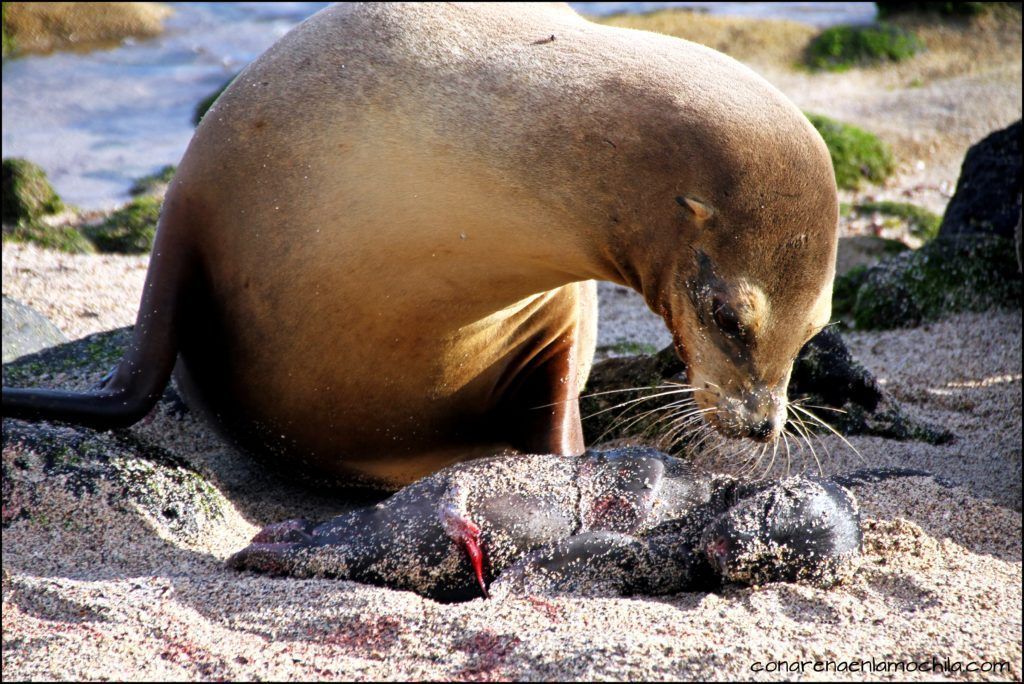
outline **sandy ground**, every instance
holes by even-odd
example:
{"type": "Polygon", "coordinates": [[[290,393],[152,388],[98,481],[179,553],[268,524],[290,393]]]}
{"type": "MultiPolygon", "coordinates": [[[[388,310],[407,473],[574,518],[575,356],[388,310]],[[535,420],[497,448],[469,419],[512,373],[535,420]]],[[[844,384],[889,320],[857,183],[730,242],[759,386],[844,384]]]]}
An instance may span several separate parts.
{"type": "MultiPolygon", "coordinates": [[[[214,481],[214,512],[193,529],[179,529],[119,499],[114,483],[99,482],[97,491],[77,498],[59,486],[3,531],[3,679],[795,679],[1021,679],[1021,312],[966,313],[919,329],[848,335],[854,353],[916,417],[943,424],[958,435],[953,443],[939,446],[866,437],[850,438],[859,455],[832,436],[813,442],[826,472],[842,472],[868,465],[895,464],[924,468],[945,479],[907,478],[856,488],[865,518],[865,557],[852,581],[831,591],[785,584],[653,598],[519,598],[445,606],[410,594],[339,581],[271,579],[227,571],[222,560],[245,544],[260,525],[298,514],[326,518],[345,503],[282,483],[220,442],[190,416],[176,417],[164,412],[129,432],[180,457],[214,481]]],[[[919,171],[912,164],[882,193],[906,193],[941,212],[968,142],[1020,116],[1019,59],[1014,80],[958,73],[925,86],[924,119],[907,110],[906,91],[878,89],[878,76],[861,73],[821,77],[779,71],[778,84],[802,105],[820,103],[819,111],[901,137],[916,124],[927,139],[944,141],[919,171]],[[959,132],[948,135],[947,111],[959,132]]],[[[72,338],[133,323],[145,271],[146,257],[68,256],[6,243],[3,248],[3,292],[40,310],[72,338]]],[[[669,335],[633,292],[602,284],[599,344],[607,355],[618,342],[664,346],[669,335]]],[[[4,464],[21,463],[30,477],[41,471],[37,454],[5,443],[4,464]]],[[[740,472],[743,468],[736,458],[700,464],[704,468],[740,472]]],[[[792,469],[815,468],[808,449],[792,455],[792,469]]]]}
{"type": "MultiPolygon", "coordinates": [[[[780,660],[846,668],[862,659],[889,668],[924,662],[963,668],[1006,664],[1002,672],[937,673],[953,679],[1021,679],[1021,313],[1017,311],[966,314],[916,330],[851,334],[851,347],[916,416],[944,424],[958,433],[955,443],[941,446],[852,437],[859,457],[832,436],[815,441],[828,473],[887,463],[925,468],[952,481],[952,488],[921,477],[857,487],[865,517],[866,555],[852,582],[828,592],[791,584],[654,598],[520,598],[446,606],[412,595],[340,581],[271,579],[228,572],[221,563],[263,524],[300,514],[322,518],[338,513],[344,503],[279,482],[217,440],[195,420],[162,414],[131,432],[184,458],[216,483],[219,515],[207,516],[195,530],[174,529],[137,507],[112,505],[114,490],[77,498],[59,487],[3,533],[3,663],[5,678],[166,679],[272,678],[459,679],[585,679],[792,678],[800,673],[759,671],[780,660]]],[[[60,298],[77,291],[89,302],[135,298],[141,286],[121,277],[138,269],[136,258],[99,259],[66,260],[60,298]]],[[[633,294],[602,286],[601,341],[608,344],[623,339],[661,345],[666,334],[633,294]]],[[[65,258],[40,251],[4,248],[4,265],[22,259],[36,269],[65,258]]],[[[27,461],[31,472],[39,457],[5,444],[4,462],[27,461]]],[[[96,325],[96,317],[57,318],[68,333],[96,325]]],[[[877,672],[871,678],[934,679],[935,673],[877,672]]],[[[132,312],[115,306],[102,313],[118,325],[129,322],[132,312]]],[[[808,671],[804,678],[861,679],[861,674],[808,671]]],[[[815,467],[808,451],[793,455],[794,470],[815,467]]],[[[704,468],[742,472],[734,461],[701,464],[704,468]]],[[[23,296],[24,291],[6,277],[4,286],[23,296]]]]}

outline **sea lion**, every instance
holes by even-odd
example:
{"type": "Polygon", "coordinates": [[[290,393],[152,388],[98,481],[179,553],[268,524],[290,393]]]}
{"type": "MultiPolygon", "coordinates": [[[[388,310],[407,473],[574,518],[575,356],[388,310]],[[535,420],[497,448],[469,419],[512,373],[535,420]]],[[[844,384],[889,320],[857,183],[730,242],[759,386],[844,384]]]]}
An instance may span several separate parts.
{"type": "Polygon", "coordinates": [[[512,459],[488,458],[454,465],[405,488],[378,505],[353,511],[319,525],[300,519],[268,526],[227,562],[231,567],[279,574],[344,578],[418,593],[441,601],[460,601],[488,595],[489,584],[499,594],[578,592],[606,594],[661,594],[712,588],[724,582],[759,584],[775,581],[799,581],[825,587],[835,583],[850,571],[862,545],[858,508],[854,497],[835,481],[793,477],[777,482],[744,483],[725,475],[698,477],[687,463],[650,448],[634,447],[605,452],[591,451],[580,457],[544,455],[512,459]]]}
{"type": "Polygon", "coordinates": [[[526,452],[574,455],[584,451],[577,397],[587,377],[596,339],[595,278],[638,289],[671,330],[703,416],[724,434],[764,441],[776,438],[785,420],[787,379],[799,348],[828,321],[837,242],[838,201],[830,156],[820,136],[794,104],[752,71],[720,53],[676,38],[589,23],[566,6],[424,4],[332,5],[296,27],[244,70],[203,118],[166,195],[131,347],[104,384],[87,393],[3,388],[4,416],[68,421],[105,429],[132,424],[150,412],[173,371],[185,398],[236,444],[294,474],[306,473],[328,482],[402,486],[449,464],[511,447],[526,452]]]}

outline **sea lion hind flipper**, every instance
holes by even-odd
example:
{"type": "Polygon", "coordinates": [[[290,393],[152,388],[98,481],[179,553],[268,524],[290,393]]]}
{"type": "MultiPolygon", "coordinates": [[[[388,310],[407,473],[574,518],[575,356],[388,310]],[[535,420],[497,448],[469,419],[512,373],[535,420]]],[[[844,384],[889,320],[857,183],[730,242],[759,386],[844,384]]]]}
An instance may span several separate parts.
{"type": "Polygon", "coordinates": [[[308,548],[305,544],[293,542],[275,542],[271,543],[253,543],[229,557],[225,564],[230,568],[237,570],[248,570],[273,575],[300,575],[304,573],[297,571],[302,565],[296,562],[299,549],[308,548]]]}
{"type": "Polygon", "coordinates": [[[931,478],[939,485],[946,488],[954,487],[954,483],[931,472],[919,469],[887,466],[885,467],[865,468],[831,477],[830,480],[843,487],[855,487],[861,485],[874,483],[897,478],[924,477],[931,478]]]}
{"type": "Polygon", "coordinates": [[[174,332],[184,284],[187,280],[192,261],[190,249],[179,236],[175,236],[164,227],[177,213],[167,207],[172,204],[169,198],[162,213],[153,252],[161,257],[153,259],[146,277],[141,304],[131,341],[120,363],[90,391],[80,392],[48,389],[3,387],[2,392],[2,416],[11,418],[58,421],[104,430],[130,426],[147,415],[161,396],[168,382],[177,357],[177,339],[174,332]]]}

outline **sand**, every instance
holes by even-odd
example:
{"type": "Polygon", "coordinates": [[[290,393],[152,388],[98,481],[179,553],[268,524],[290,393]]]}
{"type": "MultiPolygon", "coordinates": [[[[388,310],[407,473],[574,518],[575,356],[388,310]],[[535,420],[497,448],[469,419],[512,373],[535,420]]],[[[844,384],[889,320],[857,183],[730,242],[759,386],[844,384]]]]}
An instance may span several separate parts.
{"type": "MultiPolygon", "coordinates": [[[[785,584],[655,598],[520,598],[445,606],[414,595],[340,581],[273,579],[234,573],[221,564],[263,524],[300,514],[323,518],[338,512],[345,504],[280,482],[223,445],[194,419],[161,414],[148,424],[130,429],[148,444],[162,446],[212,478],[217,511],[193,530],[178,529],[134,506],[117,507],[117,486],[102,483],[95,493],[77,498],[56,483],[40,490],[48,494],[3,532],[3,663],[5,678],[158,679],[445,679],[585,679],[792,678],[800,673],[756,670],[776,661],[822,663],[845,668],[853,661],[983,663],[1006,662],[1007,671],[942,674],[955,679],[1021,679],[1021,314],[1006,311],[965,314],[919,329],[849,335],[854,352],[916,416],[947,425],[959,436],[953,444],[941,446],[851,437],[864,462],[835,438],[821,438],[831,453],[825,472],[841,472],[870,464],[891,463],[926,468],[956,484],[948,488],[926,477],[897,480],[856,488],[865,516],[866,555],[852,581],[831,591],[785,584]]],[[[97,302],[123,283],[117,277],[133,258],[99,260],[64,261],[69,289],[97,302]]],[[[625,330],[656,330],[657,318],[640,308],[633,296],[602,287],[602,340],[613,340],[625,330]]],[[[5,468],[18,461],[38,478],[43,468],[30,449],[4,444],[5,468]]],[[[20,258],[32,263],[64,259],[43,251],[4,249],[5,268],[20,258]]],[[[860,679],[862,674],[807,671],[805,678],[860,679]]],[[[933,679],[934,674],[901,672],[873,677],[933,679]]],[[[703,467],[736,471],[736,463],[705,463],[703,467]]],[[[814,468],[805,453],[793,461],[814,468]]]]}
{"type": "MultiPolygon", "coordinates": [[[[219,441],[193,417],[161,409],[154,418],[127,431],[141,443],[165,449],[214,483],[206,498],[210,509],[187,525],[130,501],[116,479],[97,479],[91,492],[45,476],[43,459],[29,447],[4,442],[3,617],[3,679],[774,679],[1021,680],[1021,311],[968,312],[921,328],[847,335],[853,352],[915,417],[944,425],[958,436],[946,446],[853,436],[856,454],[834,436],[814,442],[826,474],[886,463],[923,468],[942,478],[906,478],[856,487],[865,520],[865,556],[851,581],[830,591],[788,584],[661,597],[603,598],[514,598],[444,606],[412,594],[341,581],[274,579],[228,571],[222,563],[264,524],[299,515],[324,518],[346,508],[346,502],[281,482],[219,441]]],[[[29,246],[3,245],[3,292],[42,311],[71,338],[132,324],[144,276],[146,257],[66,256],[29,246]]],[[[948,109],[958,128],[923,171],[904,171],[883,193],[908,193],[941,212],[962,156],[968,141],[1020,114],[1020,81],[998,80],[1010,95],[989,101],[998,111],[981,123],[970,119],[978,103],[948,109]]],[[[871,96],[879,84],[857,71],[848,78],[826,76],[823,92],[806,88],[811,76],[789,73],[780,85],[795,98],[819,98],[825,113],[844,118],[836,109],[862,109],[863,124],[906,126],[888,115],[907,104],[892,94],[871,96]]],[[[669,335],[633,292],[602,284],[599,344],[606,356],[622,341],[662,347],[669,335]]],[[[96,436],[110,463],[123,471],[135,467],[111,435],[96,436]]],[[[148,466],[141,471],[160,497],[175,468],[148,466]]],[[[940,95],[934,111],[957,100],[962,75],[953,75],[940,95]]],[[[806,449],[791,458],[790,469],[816,471],[813,457],[806,449]]],[[[720,459],[699,466],[734,473],[742,470],[736,460],[720,459]]],[[[925,136],[937,139],[945,118],[935,115],[925,136]]],[[[94,378],[54,379],[82,387],[94,378]]],[[[67,437],[93,433],[67,429],[67,437]]]]}

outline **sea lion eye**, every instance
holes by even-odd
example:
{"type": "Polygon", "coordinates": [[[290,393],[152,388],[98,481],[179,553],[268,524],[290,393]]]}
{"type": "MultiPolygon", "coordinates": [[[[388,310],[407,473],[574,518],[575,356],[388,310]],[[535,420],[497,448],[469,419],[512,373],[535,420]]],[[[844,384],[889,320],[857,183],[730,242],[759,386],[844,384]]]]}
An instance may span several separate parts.
{"type": "Polygon", "coordinates": [[[743,326],[736,310],[717,297],[713,300],[712,307],[712,314],[716,325],[721,333],[729,337],[740,338],[743,332],[743,326]]]}

